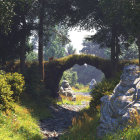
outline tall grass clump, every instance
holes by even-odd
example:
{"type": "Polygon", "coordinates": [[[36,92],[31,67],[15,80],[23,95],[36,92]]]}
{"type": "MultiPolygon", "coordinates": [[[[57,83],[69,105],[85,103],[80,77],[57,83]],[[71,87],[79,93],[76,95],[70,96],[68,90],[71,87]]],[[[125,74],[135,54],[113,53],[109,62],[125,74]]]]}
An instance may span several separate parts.
{"type": "Polygon", "coordinates": [[[91,92],[92,99],[90,103],[90,107],[91,107],[94,113],[94,110],[96,113],[97,109],[96,111],[96,106],[100,105],[101,103],[100,99],[105,95],[109,95],[112,94],[114,89],[119,82],[120,80],[120,73],[117,73],[115,77],[108,79],[104,79],[99,83],[95,86],[95,87],[91,92]]]}
{"type": "Polygon", "coordinates": [[[83,93],[90,92],[91,91],[89,87],[89,85],[85,85],[78,83],[76,83],[72,88],[73,91],[76,92],[85,92],[83,93]]]}
{"type": "Polygon", "coordinates": [[[78,118],[74,117],[72,120],[72,125],[68,132],[60,137],[60,140],[95,140],[96,138],[96,126],[98,125],[99,115],[100,114],[97,114],[93,116],[92,117],[88,115],[88,114],[84,112],[83,115],[82,114],[80,118],[78,118]]]}

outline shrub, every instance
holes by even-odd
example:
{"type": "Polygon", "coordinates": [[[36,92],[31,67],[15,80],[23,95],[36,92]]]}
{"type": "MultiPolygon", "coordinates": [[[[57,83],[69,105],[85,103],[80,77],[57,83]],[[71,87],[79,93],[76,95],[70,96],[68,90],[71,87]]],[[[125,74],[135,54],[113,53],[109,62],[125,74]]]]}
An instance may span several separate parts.
{"type": "Polygon", "coordinates": [[[116,74],[114,78],[109,79],[105,79],[101,81],[103,82],[98,83],[92,91],[91,94],[93,98],[90,103],[90,107],[94,110],[92,111],[96,111],[96,106],[100,105],[101,102],[100,101],[101,97],[105,96],[103,95],[108,95],[112,94],[113,91],[115,87],[119,82],[120,78],[120,73],[116,74]]]}
{"type": "Polygon", "coordinates": [[[24,78],[21,74],[15,73],[11,74],[13,73],[7,73],[6,75],[6,79],[9,85],[10,83],[11,87],[11,90],[15,93],[12,95],[14,100],[17,101],[19,101],[20,94],[23,92],[25,83],[24,78]]]}
{"type": "Polygon", "coordinates": [[[78,77],[77,76],[77,72],[70,70],[72,69],[68,70],[64,72],[60,82],[60,86],[63,80],[67,80],[71,86],[74,86],[77,82],[78,77]]]}
{"type": "Polygon", "coordinates": [[[4,75],[0,75],[0,109],[3,110],[11,109],[12,107],[12,102],[14,101],[12,97],[13,93],[13,91],[11,91],[11,85],[8,84],[4,75]]]}
{"type": "Polygon", "coordinates": [[[8,73],[7,74],[3,71],[0,71],[0,106],[1,110],[3,110],[12,109],[13,107],[13,102],[18,100],[20,95],[23,90],[24,84],[24,79],[21,74],[15,73],[14,74],[8,73]]]}

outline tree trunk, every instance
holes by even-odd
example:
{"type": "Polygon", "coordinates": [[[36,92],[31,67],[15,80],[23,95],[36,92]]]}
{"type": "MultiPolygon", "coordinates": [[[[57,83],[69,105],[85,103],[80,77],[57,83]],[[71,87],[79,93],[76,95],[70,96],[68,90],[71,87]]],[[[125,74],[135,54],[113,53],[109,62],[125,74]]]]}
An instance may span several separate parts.
{"type": "Polygon", "coordinates": [[[20,70],[22,74],[24,73],[25,69],[25,50],[26,40],[26,36],[24,36],[20,44],[21,45],[21,49],[19,50],[21,50],[20,55],[20,70]]]}
{"type": "Polygon", "coordinates": [[[25,57],[26,53],[26,49],[25,51],[26,43],[26,32],[25,34],[26,30],[26,25],[25,16],[23,16],[23,25],[22,34],[22,38],[20,44],[21,49],[20,50],[20,70],[22,74],[24,73],[25,69],[25,61],[26,55],[25,57]]]}
{"type": "Polygon", "coordinates": [[[44,80],[44,70],[43,55],[43,27],[44,13],[44,4],[43,0],[40,0],[40,6],[39,21],[39,34],[38,32],[39,40],[38,54],[39,66],[39,71],[41,80],[44,80]]]}
{"type": "Polygon", "coordinates": [[[117,71],[119,59],[120,50],[119,41],[117,34],[116,33],[115,42],[115,70],[117,71]]]}
{"type": "Polygon", "coordinates": [[[139,67],[140,65],[140,34],[137,39],[137,43],[139,52],[139,67]]]}
{"type": "Polygon", "coordinates": [[[110,43],[111,49],[111,60],[113,68],[114,68],[115,64],[115,31],[112,26],[112,32],[111,45],[110,43]]]}

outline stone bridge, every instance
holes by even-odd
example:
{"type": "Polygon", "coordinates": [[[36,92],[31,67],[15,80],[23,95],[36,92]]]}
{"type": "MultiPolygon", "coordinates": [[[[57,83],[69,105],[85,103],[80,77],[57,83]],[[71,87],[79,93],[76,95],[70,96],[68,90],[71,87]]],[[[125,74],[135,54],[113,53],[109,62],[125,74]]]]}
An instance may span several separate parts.
{"type": "Polygon", "coordinates": [[[45,63],[45,84],[47,89],[50,89],[54,97],[56,97],[58,96],[57,93],[59,89],[59,83],[63,74],[63,72],[74,66],[75,64],[82,65],[87,64],[95,67],[103,72],[106,78],[109,78],[112,74],[112,66],[110,60],[106,60],[92,55],[87,55],[83,54],[79,55],[78,54],[74,54],[74,55],[67,56],[59,59],[55,59],[45,63]]]}
{"type": "MultiPolygon", "coordinates": [[[[53,97],[57,97],[58,96],[59,84],[60,81],[64,71],[65,71],[72,67],[76,64],[81,65],[87,64],[95,67],[103,72],[106,78],[110,78],[113,74],[114,72],[113,67],[110,60],[104,59],[93,55],[79,54],[81,55],[75,54],[74,55],[70,55],[59,59],[55,59],[45,63],[45,80],[44,78],[45,84],[47,89],[50,89],[53,95],[53,97]]],[[[119,68],[123,66],[123,62],[119,67],[119,68]]]]}

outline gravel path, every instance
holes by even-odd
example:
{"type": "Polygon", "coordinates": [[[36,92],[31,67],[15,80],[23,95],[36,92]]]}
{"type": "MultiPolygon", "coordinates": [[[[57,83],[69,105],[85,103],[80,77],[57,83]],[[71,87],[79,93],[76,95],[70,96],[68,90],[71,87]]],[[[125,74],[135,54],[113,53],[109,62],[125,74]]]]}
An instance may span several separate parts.
{"type": "MultiPolygon", "coordinates": [[[[72,123],[72,119],[73,117],[77,117],[79,115],[79,111],[83,109],[90,103],[86,102],[85,102],[81,105],[67,105],[69,104],[58,105],[50,106],[50,108],[49,108],[51,112],[53,117],[47,119],[41,120],[40,121],[40,126],[43,133],[45,135],[50,138],[47,139],[49,140],[59,140],[59,136],[65,133],[71,125],[72,123]]],[[[88,96],[90,95],[85,95],[88,96]]]]}

